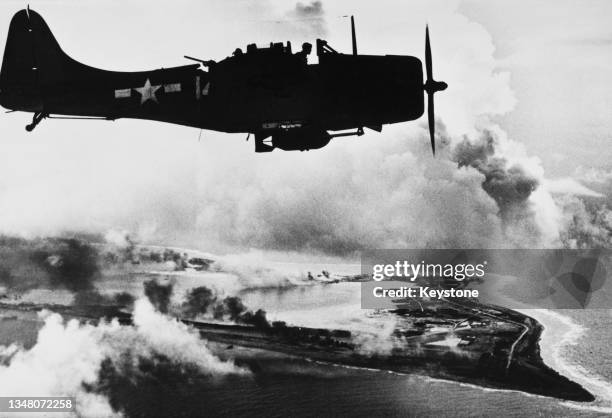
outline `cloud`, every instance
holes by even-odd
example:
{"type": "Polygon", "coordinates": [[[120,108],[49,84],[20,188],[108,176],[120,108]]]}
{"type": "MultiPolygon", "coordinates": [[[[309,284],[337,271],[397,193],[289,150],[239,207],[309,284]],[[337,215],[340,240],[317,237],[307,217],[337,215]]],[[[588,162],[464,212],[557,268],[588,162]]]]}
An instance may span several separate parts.
{"type": "Polygon", "coordinates": [[[556,194],[569,194],[581,196],[596,197],[602,197],[603,195],[585,186],[575,179],[569,178],[562,178],[560,179],[546,180],[545,186],[551,193],[556,194]]]}
{"type": "Polygon", "coordinates": [[[598,184],[612,182],[612,170],[599,169],[592,167],[586,167],[580,166],[576,168],[574,175],[577,179],[581,180],[587,183],[593,183],[598,184]]]}
{"type": "Polygon", "coordinates": [[[562,41],[562,42],[574,45],[581,47],[585,46],[604,47],[609,47],[612,43],[612,36],[608,35],[609,36],[601,36],[597,37],[585,38],[570,39],[562,41]]]}

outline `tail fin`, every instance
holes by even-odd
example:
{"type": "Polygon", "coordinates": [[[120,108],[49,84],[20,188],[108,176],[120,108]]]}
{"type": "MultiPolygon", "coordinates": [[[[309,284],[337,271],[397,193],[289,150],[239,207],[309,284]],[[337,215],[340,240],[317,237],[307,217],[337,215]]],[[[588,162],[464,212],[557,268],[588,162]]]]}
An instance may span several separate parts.
{"type": "Polygon", "coordinates": [[[64,53],[44,20],[39,14],[28,8],[20,11],[15,14],[10,24],[4,56],[0,73],[0,104],[4,107],[17,110],[42,111],[42,98],[45,87],[62,82],[70,74],[67,67],[76,63],[64,53]]]}

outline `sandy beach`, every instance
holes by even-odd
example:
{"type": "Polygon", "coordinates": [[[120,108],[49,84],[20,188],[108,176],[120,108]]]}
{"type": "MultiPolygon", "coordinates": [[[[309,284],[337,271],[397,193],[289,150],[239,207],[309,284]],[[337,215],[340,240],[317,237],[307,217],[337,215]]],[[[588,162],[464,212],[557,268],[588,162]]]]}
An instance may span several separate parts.
{"type": "Polygon", "coordinates": [[[590,405],[580,404],[572,402],[565,402],[569,406],[590,411],[608,414],[612,413],[612,384],[599,376],[595,373],[570,360],[565,352],[567,347],[581,343],[588,332],[588,328],[581,325],[568,316],[553,310],[545,309],[518,309],[516,310],[535,319],[543,325],[544,329],[540,341],[541,357],[547,365],[566,377],[580,384],[596,396],[596,401],[590,405]]]}

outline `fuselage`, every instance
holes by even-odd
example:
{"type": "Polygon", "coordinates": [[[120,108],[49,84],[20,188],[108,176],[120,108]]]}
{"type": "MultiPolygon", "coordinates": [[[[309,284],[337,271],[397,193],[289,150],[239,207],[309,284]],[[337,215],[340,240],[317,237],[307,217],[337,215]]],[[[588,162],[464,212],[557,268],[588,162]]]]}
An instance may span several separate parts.
{"type": "Polygon", "coordinates": [[[60,115],[101,117],[111,119],[128,118],[147,119],[227,132],[256,132],[282,126],[314,126],[326,130],[340,130],[363,126],[374,126],[416,119],[423,114],[423,75],[420,59],[408,56],[374,56],[321,53],[318,64],[307,64],[304,56],[288,52],[282,48],[260,48],[226,58],[204,70],[199,64],[140,72],[115,72],[98,69],[79,63],[62,51],[42,17],[32,11],[17,12],[11,23],[0,78],[0,104],[7,109],[60,115]]]}

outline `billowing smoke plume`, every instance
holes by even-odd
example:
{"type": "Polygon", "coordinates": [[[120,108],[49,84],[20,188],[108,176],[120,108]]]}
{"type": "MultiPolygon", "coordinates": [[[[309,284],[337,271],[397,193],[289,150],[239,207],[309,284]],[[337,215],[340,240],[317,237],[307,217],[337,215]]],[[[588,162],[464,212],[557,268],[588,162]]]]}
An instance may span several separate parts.
{"type": "Polygon", "coordinates": [[[0,285],[4,287],[3,292],[18,297],[31,290],[38,289],[66,290],[74,294],[73,305],[108,305],[131,306],[134,299],[129,293],[123,292],[112,294],[101,293],[96,286],[103,274],[101,266],[103,260],[100,251],[100,246],[91,244],[88,240],[100,238],[82,235],[67,238],[61,237],[38,238],[29,240],[23,238],[0,236],[0,285]]]}
{"type": "Polygon", "coordinates": [[[90,290],[86,291],[82,291],[75,293],[72,304],[78,306],[100,306],[105,305],[123,307],[131,307],[135,300],[134,296],[127,292],[121,292],[110,295],[104,294],[96,290],[90,290]]]}
{"type": "Polygon", "coordinates": [[[507,235],[513,234],[518,240],[522,237],[531,238],[525,242],[526,246],[549,246],[571,248],[609,248],[612,243],[612,206],[610,190],[605,190],[610,180],[605,174],[595,179],[589,175],[582,179],[588,186],[595,185],[594,190],[570,178],[551,181],[544,178],[543,170],[539,164],[534,165],[526,162],[525,156],[512,163],[503,155],[508,149],[508,141],[503,135],[487,130],[476,140],[464,139],[453,148],[452,158],[461,166],[471,166],[486,176],[481,186],[497,203],[504,226],[514,230],[506,230],[507,235]],[[603,186],[602,193],[594,191],[603,186]]]}
{"type": "Polygon", "coordinates": [[[316,0],[306,4],[300,2],[296,3],[295,12],[298,16],[305,17],[313,17],[317,18],[323,16],[323,6],[321,1],[316,0]]]}
{"type": "Polygon", "coordinates": [[[173,291],[174,283],[170,282],[166,284],[160,284],[157,280],[153,279],[148,281],[144,282],[144,294],[158,311],[164,314],[168,312],[170,301],[173,291]]]}
{"type": "Polygon", "coordinates": [[[507,222],[512,222],[513,218],[521,218],[525,216],[525,212],[528,208],[528,200],[531,194],[538,186],[538,180],[525,172],[524,168],[519,165],[510,166],[506,158],[494,156],[494,140],[489,131],[485,132],[478,143],[472,143],[466,138],[454,148],[454,157],[460,167],[467,166],[473,167],[486,177],[482,185],[483,189],[494,199],[499,208],[502,219],[507,222]]]}
{"type": "Polygon", "coordinates": [[[352,338],[354,343],[359,354],[372,356],[373,355],[389,355],[394,348],[405,347],[405,344],[401,345],[401,340],[395,337],[394,333],[397,324],[397,320],[395,316],[389,315],[384,322],[380,322],[378,327],[368,332],[364,331],[352,332],[352,338]]]}
{"type": "Polygon", "coordinates": [[[190,290],[187,295],[186,300],[183,306],[183,311],[187,318],[188,317],[193,318],[197,316],[206,314],[210,312],[217,302],[217,299],[213,291],[207,287],[202,286],[190,290]]]}
{"type": "Polygon", "coordinates": [[[266,317],[266,312],[260,308],[254,312],[248,309],[238,296],[228,296],[220,299],[215,292],[206,286],[202,286],[190,289],[186,294],[184,302],[179,306],[171,306],[170,302],[174,289],[174,282],[163,284],[158,283],[157,280],[151,280],[144,283],[144,292],[149,301],[159,312],[164,313],[170,312],[182,318],[189,319],[205,318],[219,320],[227,320],[242,324],[252,325],[261,329],[269,328],[271,325],[266,317]]]}
{"type": "Polygon", "coordinates": [[[27,394],[39,396],[75,396],[77,404],[76,411],[79,416],[112,416],[120,414],[130,415],[131,410],[137,403],[142,410],[147,411],[151,393],[175,390],[179,387],[186,391],[195,390],[194,384],[213,376],[247,373],[230,362],[221,361],[210,352],[197,333],[178,322],[156,312],[150,303],[142,299],[136,302],[134,312],[134,327],[124,327],[115,322],[96,325],[79,324],[75,319],[65,323],[59,315],[46,313],[44,327],[40,330],[36,344],[30,350],[2,347],[0,353],[5,354],[5,364],[0,364],[0,391],[6,396],[23,396],[27,394]],[[152,391],[142,391],[143,386],[152,391]]]}
{"type": "Polygon", "coordinates": [[[520,163],[510,164],[506,158],[496,154],[496,138],[493,132],[485,131],[475,141],[465,138],[453,147],[452,157],[458,164],[459,168],[470,167],[485,175],[482,184],[482,188],[495,202],[499,209],[499,214],[503,227],[512,228],[524,228],[519,235],[523,236],[533,236],[539,233],[532,206],[529,198],[539,185],[539,181],[534,175],[527,173],[525,168],[520,163]]]}
{"type": "Polygon", "coordinates": [[[299,2],[295,5],[295,9],[289,13],[290,18],[296,19],[293,22],[298,29],[305,33],[303,35],[323,37],[327,35],[327,26],[325,20],[325,15],[322,1],[317,0],[306,3],[299,2]]]}
{"type": "Polygon", "coordinates": [[[0,237],[0,281],[6,286],[14,290],[21,291],[39,287],[58,288],[66,289],[75,292],[93,290],[95,280],[99,278],[98,253],[96,249],[87,243],[76,238],[51,238],[28,240],[20,238],[0,237]]]}
{"type": "Polygon", "coordinates": [[[120,231],[112,229],[105,234],[104,238],[106,245],[106,253],[107,261],[111,261],[115,262],[119,261],[124,262],[129,262],[137,260],[137,256],[135,253],[136,243],[127,231],[120,231]]]}
{"type": "Polygon", "coordinates": [[[562,235],[562,240],[565,246],[569,248],[610,248],[612,245],[612,210],[608,203],[600,198],[579,197],[570,195],[558,197],[559,204],[563,207],[563,212],[565,217],[564,221],[567,226],[562,235]]]}
{"type": "Polygon", "coordinates": [[[182,306],[182,314],[188,318],[196,318],[200,316],[207,317],[211,317],[218,320],[228,319],[237,323],[252,325],[261,329],[269,328],[271,326],[266,317],[266,312],[260,309],[254,312],[247,309],[239,297],[229,296],[223,299],[219,299],[214,292],[205,286],[201,286],[190,290],[186,295],[186,299],[182,306]]]}
{"type": "Polygon", "coordinates": [[[216,271],[228,273],[236,276],[242,289],[269,288],[284,288],[293,286],[302,283],[305,278],[301,275],[294,272],[281,271],[269,262],[261,251],[251,251],[244,254],[235,254],[222,256],[215,259],[210,268],[211,271],[216,271]]]}
{"type": "Polygon", "coordinates": [[[482,187],[486,177],[476,169],[458,169],[457,163],[446,158],[433,159],[426,152],[427,137],[423,130],[412,136],[400,135],[379,141],[354,142],[351,147],[334,147],[317,154],[317,160],[298,162],[299,156],[288,155],[273,168],[258,167],[256,176],[249,170],[234,173],[242,185],[242,192],[228,195],[227,190],[213,185],[221,180],[211,178],[206,211],[198,218],[198,225],[210,237],[225,242],[257,248],[301,252],[317,252],[342,256],[351,255],[364,248],[493,247],[513,245],[504,234],[500,210],[496,202],[482,187]],[[271,171],[284,172],[283,176],[273,175],[271,171]],[[301,170],[290,169],[299,165],[301,170]],[[294,184],[290,189],[285,184],[294,184]]]}

